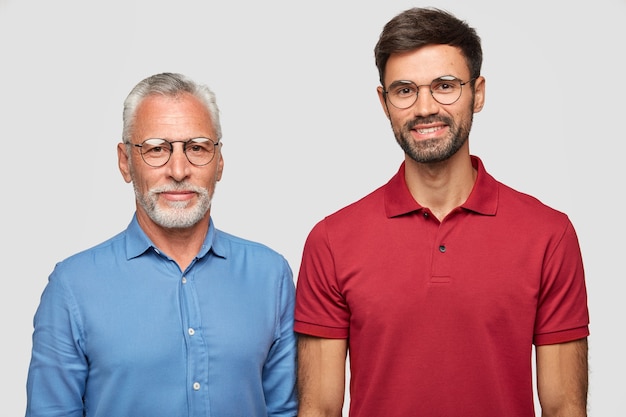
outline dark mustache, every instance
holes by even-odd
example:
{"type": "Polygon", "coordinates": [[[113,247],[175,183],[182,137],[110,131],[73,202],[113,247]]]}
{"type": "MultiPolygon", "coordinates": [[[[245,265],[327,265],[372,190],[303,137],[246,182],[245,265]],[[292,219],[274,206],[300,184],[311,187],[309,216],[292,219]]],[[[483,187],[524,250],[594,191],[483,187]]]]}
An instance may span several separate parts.
{"type": "Polygon", "coordinates": [[[412,120],[408,121],[405,125],[407,129],[413,129],[416,125],[423,124],[429,124],[439,122],[449,125],[452,125],[451,119],[447,117],[443,116],[430,116],[426,117],[417,117],[412,120]]]}

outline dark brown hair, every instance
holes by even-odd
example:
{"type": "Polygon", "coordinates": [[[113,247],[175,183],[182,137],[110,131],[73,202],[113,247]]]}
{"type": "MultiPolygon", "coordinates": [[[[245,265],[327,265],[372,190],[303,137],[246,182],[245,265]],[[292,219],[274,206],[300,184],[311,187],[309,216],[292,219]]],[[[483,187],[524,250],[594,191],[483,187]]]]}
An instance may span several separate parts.
{"type": "Polygon", "coordinates": [[[423,46],[437,44],[454,46],[459,48],[466,59],[470,72],[470,79],[480,76],[482,61],[482,54],[481,41],[475,29],[471,27],[464,21],[445,11],[435,8],[411,8],[397,15],[385,25],[374,50],[376,65],[378,69],[381,84],[384,88],[384,78],[386,64],[391,54],[411,51],[423,46]]]}

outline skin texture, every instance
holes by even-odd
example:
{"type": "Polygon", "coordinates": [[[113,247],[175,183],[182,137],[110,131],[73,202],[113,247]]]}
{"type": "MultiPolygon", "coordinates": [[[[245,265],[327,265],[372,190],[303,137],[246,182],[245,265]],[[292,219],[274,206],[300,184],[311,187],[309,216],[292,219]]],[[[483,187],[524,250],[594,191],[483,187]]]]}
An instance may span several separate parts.
{"type": "MultiPolygon", "coordinates": [[[[221,179],[224,162],[220,151],[221,146],[217,146],[215,158],[208,165],[199,167],[192,165],[185,156],[182,143],[174,143],[174,150],[168,163],[161,167],[156,168],[148,166],[142,159],[138,148],[130,146],[130,156],[125,144],[121,143],[117,147],[119,169],[125,181],[133,184],[136,195],[137,218],[140,225],[154,243],[177,262],[182,271],[186,268],[198,252],[208,229],[210,217],[210,204],[217,182],[221,179]]],[[[131,140],[132,144],[138,144],[149,138],[161,138],[172,141],[201,137],[216,138],[215,131],[208,112],[197,98],[186,93],[175,97],[157,95],[147,96],[137,109],[135,125],[131,140]]]]}
{"type": "MultiPolygon", "coordinates": [[[[484,104],[485,80],[479,76],[475,83],[473,95],[470,84],[465,85],[461,96],[458,101],[450,105],[442,105],[435,101],[426,87],[421,87],[416,103],[407,109],[398,109],[387,103],[382,87],[378,87],[378,96],[384,111],[391,124],[396,139],[405,152],[407,184],[412,195],[422,205],[428,207],[441,220],[453,209],[465,201],[473,186],[476,174],[471,164],[468,140],[474,113],[480,112],[484,104]]],[[[452,75],[464,81],[470,80],[470,73],[466,61],[458,48],[445,45],[429,45],[410,52],[392,55],[386,64],[385,84],[389,85],[396,80],[409,80],[419,84],[428,84],[435,78],[445,75],[452,75]]]]}
{"type": "Polygon", "coordinates": [[[538,346],[536,352],[538,394],[542,410],[542,417],[587,417],[586,404],[588,384],[588,370],[587,357],[588,351],[587,338],[561,344],[538,346]]]}
{"type": "MultiPolygon", "coordinates": [[[[483,108],[485,97],[485,79],[481,76],[476,79],[473,90],[470,84],[465,85],[458,101],[450,105],[442,105],[435,101],[426,87],[420,89],[416,103],[408,109],[398,109],[387,103],[382,87],[378,87],[378,96],[384,112],[390,122],[397,141],[405,153],[407,184],[412,195],[422,206],[428,207],[439,220],[443,220],[450,211],[462,204],[470,194],[477,175],[471,164],[468,141],[473,115],[483,108]]],[[[298,417],[341,417],[344,395],[347,340],[326,339],[300,335],[298,349],[300,407],[298,417]]],[[[574,342],[537,347],[538,391],[544,417],[566,416],[571,417],[586,416],[587,366],[586,339],[574,342]]],[[[459,49],[446,45],[429,45],[409,52],[391,55],[385,67],[385,87],[398,80],[410,80],[418,85],[429,84],[433,79],[445,75],[452,75],[464,81],[470,80],[469,67],[459,49]]]]}
{"type": "Polygon", "coordinates": [[[299,417],[341,417],[345,390],[345,371],[348,346],[346,339],[328,339],[298,335],[298,358],[299,417]]]}

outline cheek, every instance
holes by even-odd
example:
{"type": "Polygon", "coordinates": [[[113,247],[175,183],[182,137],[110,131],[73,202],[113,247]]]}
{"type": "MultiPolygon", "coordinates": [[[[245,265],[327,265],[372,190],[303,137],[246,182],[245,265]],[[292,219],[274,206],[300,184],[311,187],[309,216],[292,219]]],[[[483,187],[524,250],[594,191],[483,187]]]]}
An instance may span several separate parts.
{"type": "Polygon", "coordinates": [[[214,167],[210,168],[212,169],[196,172],[188,178],[187,178],[186,182],[205,189],[210,190],[214,189],[219,177],[217,169],[214,167]]]}
{"type": "Polygon", "coordinates": [[[393,127],[397,128],[401,128],[408,122],[413,119],[412,115],[409,111],[405,110],[399,110],[398,109],[390,111],[388,117],[393,127]]]}
{"type": "Polygon", "coordinates": [[[458,124],[462,124],[464,125],[471,122],[472,119],[474,114],[473,107],[467,107],[469,108],[462,109],[458,111],[458,112],[451,115],[457,122],[458,124]]]}
{"type": "Polygon", "coordinates": [[[213,172],[212,172],[211,176],[208,181],[208,187],[211,188],[215,188],[217,182],[219,182],[221,178],[221,170],[217,170],[213,172]]]}
{"type": "Polygon", "coordinates": [[[145,172],[135,170],[131,165],[131,169],[130,169],[133,185],[135,189],[144,193],[150,189],[150,184],[153,184],[154,182],[150,180],[149,174],[147,177],[145,172]]]}

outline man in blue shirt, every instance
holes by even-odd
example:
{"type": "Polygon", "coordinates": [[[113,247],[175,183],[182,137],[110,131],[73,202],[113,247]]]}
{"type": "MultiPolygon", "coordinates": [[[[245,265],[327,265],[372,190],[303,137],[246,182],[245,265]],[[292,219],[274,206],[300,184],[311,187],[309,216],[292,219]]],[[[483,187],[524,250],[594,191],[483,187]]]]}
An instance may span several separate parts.
{"type": "Polygon", "coordinates": [[[134,185],[137,209],[127,229],[109,240],[58,263],[49,278],[34,320],[33,347],[27,385],[27,416],[154,417],[215,416],[220,417],[295,416],[297,407],[295,389],[295,337],[293,331],[294,287],[291,270],[284,257],[264,245],[239,238],[216,229],[210,216],[211,198],[223,171],[219,114],[213,92],[180,74],[164,73],[145,78],[131,91],[124,104],[123,142],[118,145],[119,168],[125,181],[134,185]]]}

